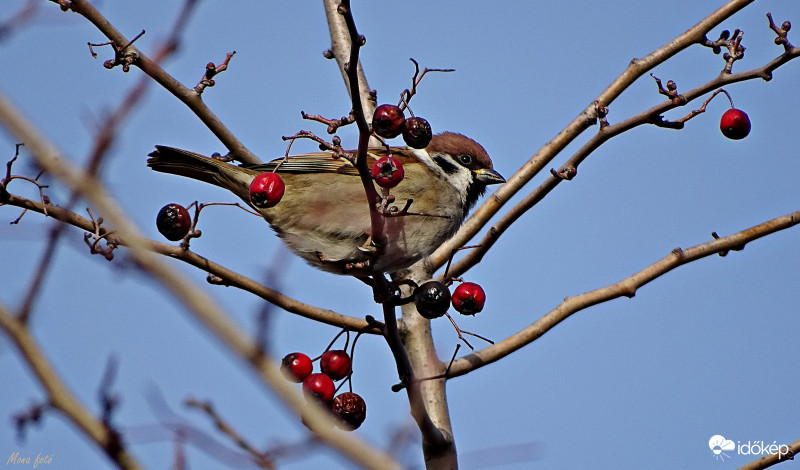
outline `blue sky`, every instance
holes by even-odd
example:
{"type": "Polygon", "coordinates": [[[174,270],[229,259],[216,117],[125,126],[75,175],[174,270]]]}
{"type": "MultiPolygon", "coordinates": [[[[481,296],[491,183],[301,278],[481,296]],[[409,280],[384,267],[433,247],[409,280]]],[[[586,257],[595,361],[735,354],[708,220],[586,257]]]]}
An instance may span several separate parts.
{"type": "MultiPolygon", "coordinates": [[[[715,256],[681,267],[639,290],[633,299],[619,299],[578,313],[523,350],[448,384],[451,417],[463,468],[643,468],[735,468],[754,459],[734,452],[724,461],[715,460],[707,443],[717,433],[736,442],[788,443],[800,438],[795,412],[800,381],[790,368],[800,349],[796,340],[800,233],[796,227],[755,242],[723,258],[715,256]]],[[[618,137],[598,149],[580,168],[576,179],[560,186],[514,226],[466,279],[483,284],[489,300],[481,315],[461,320],[461,327],[498,340],[520,330],[568,297],[616,282],[667,255],[672,249],[707,242],[713,230],[723,236],[797,210],[800,61],[780,68],[771,82],[753,81],[725,87],[754,123],[751,135],[739,142],[722,137],[717,121],[729,104],[719,96],[681,132],[644,126],[618,137]]],[[[464,132],[484,144],[502,175],[510,176],[602,91],[634,57],[642,57],[696,23],[718,4],[681,0],[668,4],[649,2],[469,2],[353,2],[357,25],[367,39],[361,61],[380,102],[395,102],[412,75],[411,56],[423,66],[456,68],[456,73],[427,76],[411,104],[435,129],[464,132]]],[[[226,445],[205,417],[180,405],[187,396],[211,400],[238,430],[258,446],[300,442],[306,429],[231,355],[199,327],[165,291],[126,265],[124,255],[110,263],[88,253],[79,230],[67,231],[33,316],[33,332],[74,393],[97,412],[96,389],[110,354],[120,360],[116,388],[124,399],[114,419],[128,432],[132,452],[149,468],[168,468],[174,453],[168,433],[147,437],[162,416],[147,397],[155,385],[174,412],[226,445]]],[[[300,118],[300,111],[338,117],[350,110],[336,65],[321,56],[330,43],[320,2],[239,2],[234,9],[223,2],[200,2],[179,52],[164,68],[191,87],[201,78],[205,64],[237,50],[229,68],[203,99],[252,151],[266,161],[286,151],[281,137],[303,129],[325,131],[300,118]]],[[[0,42],[0,88],[77,165],[86,160],[95,126],[141,74],[102,68],[111,51],[100,47],[92,60],[85,43],[105,40],[85,19],[44,1],[31,25],[0,42]]],[[[103,171],[110,191],[146,234],[160,240],[154,221],[158,209],[168,202],[229,201],[233,196],[205,184],[149,171],[144,160],[156,143],[207,153],[225,149],[194,115],[168,93],[154,85],[117,140],[103,171]]],[[[284,266],[277,286],[304,302],[360,317],[379,314],[367,288],[355,280],[318,272],[288,254],[264,223],[238,210],[210,207],[202,216],[203,236],[191,244],[196,251],[258,280],[276,263],[284,266]]],[[[368,419],[357,434],[377,446],[386,447],[393,433],[411,425],[405,395],[389,391],[398,378],[387,347],[380,338],[362,338],[354,365],[354,389],[368,401],[368,419]]],[[[15,309],[21,302],[51,225],[43,217],[30,213],[15,227],[16,208],[0,207],[0,303],[15,309]]],[[[10,426],[0,427],[0,463],[12,455],[54,454],[53,468],[105,468],[109,463],[59,416],[50,415],[19,444],[10,426]]],[[[714,30],[742,28],[747,52],[735,71],[758,67],[779,54],[764,14],[800,23],[800,4],[759,0],[714,30]]],[[[133,5],[102,1],[98,8],[128,37],[147,30],[137,47],[149,53],[165,35],[182,2],[145,1],[133,5]]],[[[278,356],[298,350],[317,356],[338,331],[276,310],[272,312],[270,348],[278,356]]],[[[0,415],[4,420],[43,396],[5,338],[0,339],[0,415]]],[[[724,62],[697,45],[653,70],[686,91],[716,77],[724,62]]],[[[243,328],[252,330],[263,302],[235,289],[205,285],[203,272],[174,263],[209,292],[243,328]]],[[[609,121],[617,122],[663,101],[650,77],[643,77],[610,107],[609,121]]],[[[280,468],[351,467],[330,450],[316,449],[283,463],[280,468]]],[[[433,323],[440,358],[450,357],[458,339],[445,319],[433,323]]],[[[194,447],[188,448],[190,468],[228,468],[194,447]]],[[[409,466],[422,466],[421,452],[412,444],[402,461],[409,466]]],[[[50,199],[63,203],[68,193],[51,178],[50,199]]],[[[15,138],[0,132],[0,150],[12,157],[15,138]]],[[[553,163],[556,167],[592,135],[592,128],[553,163]]],[[[352,129],[341,132],[345,145],[356,146],[352,129]]],[[[34,197],[30,188],[17,181],[10,189],[34,197]]],[[[293,151],[312,151],[315,145],[297,143],[293,151]]],[[[681,118],[689,109],[672,111],[666,118],[681,118]]]]}

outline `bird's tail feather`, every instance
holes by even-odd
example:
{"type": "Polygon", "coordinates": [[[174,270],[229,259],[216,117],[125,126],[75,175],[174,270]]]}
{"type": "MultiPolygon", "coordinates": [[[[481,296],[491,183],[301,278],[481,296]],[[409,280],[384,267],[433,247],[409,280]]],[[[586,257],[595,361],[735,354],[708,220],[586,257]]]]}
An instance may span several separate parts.
{"type": "Polygon", "coordinates": [[[148,155],[147,165],[155,171],[182,176],[198,180],[228,189],[246,201],[248,200],[249,183],[257,172],[229,164],[223,161],[180,149],[163,146],[156,146],[156,150],[148,155]]]}

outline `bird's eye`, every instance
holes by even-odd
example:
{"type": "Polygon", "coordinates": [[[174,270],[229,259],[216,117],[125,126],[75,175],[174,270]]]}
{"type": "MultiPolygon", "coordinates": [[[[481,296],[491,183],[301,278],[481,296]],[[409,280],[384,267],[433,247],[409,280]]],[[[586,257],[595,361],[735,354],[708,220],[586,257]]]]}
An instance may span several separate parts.
{"type": "Polygon", "coordinates": [[[461,164],[465,166],[471,165],[472,161],[472,156],[468,154],[462,154],[457,157],[461,164]]]}

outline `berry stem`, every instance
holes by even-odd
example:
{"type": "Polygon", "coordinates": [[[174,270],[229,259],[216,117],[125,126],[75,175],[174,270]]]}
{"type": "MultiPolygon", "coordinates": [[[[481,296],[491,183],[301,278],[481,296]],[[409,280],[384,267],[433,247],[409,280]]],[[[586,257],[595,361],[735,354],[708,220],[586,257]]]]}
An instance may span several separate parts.
{"type": "Polygon", "coordinates": [[[363,333],[364,332],[358,332],[355,337],[351,346],[350,353],[351,369],[348,375],[347,380],[349,384],[349,391],[352,392],[352,376],[353,372],[354,356],[356,343],[363,333]]]}
{"type": "Polygon", "coordinates": [[[449,314],[450,313],[445,312],[445,315],[450,321],[457,333],[458,338],[462,340],[472,351],[474,351],[474,347],[466,340],[462,334],[462,331],[454,320],[449,314]]]}
{"type": "Polygon", "coordinates": [[[731,108],[735,108],[732,98],[729,93],[725,90],[721,88],[715,92],[712,96],[712,99],[716,94],[720,93],[720,92],[725,94],[730,102],[731,108]]]}
{"type": "MultiPolygon", "coordinates": [[[[683,124],[696,116],[705,112],[707,106],[718,94],[723,93],[727,96],[732,109],[735,109],[732,99],[729,93],[725,89],[720,88],[715,91],[709,98],[704,101],[700,107],[696,110],[691,111],[690,113],[683,117],[674,121],[671,121],[671,123],[679,123],[680,127],[675,128],[682,128],[683,124]]],[[[660,124],[661,125],[668,123],[666,122],[660,124]]]]}
{"type": "MultiPolygon", "coordinates": [[[[334,395],[338,394],[340,389],[344,386],[345,383],[349,383],[351,382],[352,372],[347,375],[347,376],[336,388],[334,392],[334,395]]],[[[351,384],[348,391],[352,392],[352,385],[351,384]]]]}
{"type": "Polygon", "coordinates": [[[483,245],[470,245],[468,246],[464,246],[457,248],[453,249],[447,263],[443,278],[442,278],[446,285],[449,285],[453,279],[448,278],[449,271],[454,257],[457,252],[461,250],[479,248],[483,245]]]}
{"type": "Polygon", "coordinates": [[[341,349],[346,350],[349,344],[349,329],[347,328],[343,328],[334,338],[328,345],[324,351],[322,353],[326,352],[332,348],[334,343],[336,342],[341,335],[345,333],[347,334],[346,338],[346,342],[343,348],[341,349]]]}

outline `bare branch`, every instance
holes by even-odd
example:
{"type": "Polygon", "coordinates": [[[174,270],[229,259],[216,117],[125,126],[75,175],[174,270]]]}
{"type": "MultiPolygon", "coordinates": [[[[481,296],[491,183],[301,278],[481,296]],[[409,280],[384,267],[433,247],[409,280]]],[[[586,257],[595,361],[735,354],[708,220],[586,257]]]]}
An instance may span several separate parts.
{"type": "Polygon", "coordinates": [[[325,56],[330,59],[335,59],[344,79],[345,86],[351,95],[351,101],[355,95],[360,97],[361,104],[366,121],[371,121],[377,102],[376,93],[370,89],[363,69],[359,61],[355,72],[358,78],[358,91],[356,95],[352,94],[347,66],[351,53],[351,45],[350,34],[344,18],[337,9],[342,0],[324,0],[323,2],[331,38],[331,48],[326,52],[325,56]]]}
{"type": "Polygon", "coordinates": [[[750,463],[739,468],[738,470],[760,470],[765,469],[782,462],[793,461],[795,457],[800,451],[800,440],[798,440],[788,445],[788,452],[783,452],[771,453],[760,458],[750,463]]]}
{"type": "Polygon", "coordinates": [[[766,15],[768,19],[769,23],[769,27],[775,32],[777,36],[774,42],[779,45],[783,45],[784,49],[788,51],[793,48],[792,44],[788,41],[788,33],[791,28],[791,24],[788,20],[783,22],[779,28],[774,22],[771,13],[768,12],[766,15]]]}
{"type": "Polygon", "coordinates": [[[228,149],[235,158],[243,163],[254,164],[262,163],[260,159],[251,152],[238,139],[203,102],[200,95],[193,89],[186,87],[170,75],[153,60],[137,49],[90,3],[86,0],[71,0],[67,2],[59,0],[60,5],[83,16],[98,28],[114,45],[129,45],[122,51],[125,55],[132,58],[130,65],[136,66],[189,107],[228,149]]]}
{"type": "MultiPolygon", "coordinates": [[[[433,341],[431,330],[431,322],[418,313],[413,303],[402,306],[402,323],[400,327],[403,333],[403,341],[407,348],[407,354],[415,375],[414,380],[405,384],[411,407],[411,412],[423,434],[425,444],[431,444],[424,450],[427,468],[457,468],[457,457],[449,411],[444,377],[445,365],[439,360],[433,341]],[[443,377],[438,379],[424,379],[420,378],[443,377]]],[[[430,274],[418,263],[413,266],[405,278],[419,283],[423,280],[429,278],[430,274]]],[[[404,295],[411,296],[412,288],[409,284],[402,287],[404,295]]]]}
{"type": "MultiPolygon", "coordinates": [[[[249,292],[289,312],[330,325],[373,334],[381,334],[380,330],[367,321],[309,305],[296,300],[229,269],[207,258],[178,246],[142,238],[141,242],[149,251],[178,259],[208,272],[225,280],[225,285],[236,287],[249,292]]],[[[93,231],[92,221],[61,207],[52,205],[48,207],[50,217],[83,230],[93,231]]],[[[3,203],[41,213],[45,210],[41,203],[11,194],[0,197],[3,203]]],[[[120,246],[127,246],[127,240],[118,235],[108,236],[106,229],[101,227],[98,231],[99,235],[107,235],[107,239],[120,246]]]]}
{"type": "Polygon", "coordinates": [[[273,390],[294,413],[300,415],[321,440],[344,456],[365,467],[378,469],[399,467],[392,459],[355,436],[347,435],[331,426],[331,419],[321,407],[308,406],[304,399],[283,377],[275,360],[260,351],[255,341],[246,334],[220,309],[209,295],[162,261],[148,249],[147,244],[136,226],[130,221],[98,180],[79,171],[66,161],[58,150],[42,135],[0,94],[0,122],[14,135],[27,144],[40,166],[52,174],[57,176],[73,190],[78,192],[110,220],[123,239],[127,241],[134,259],[140,267],[169,290],[175,297],[181,301],[193,317],[243,361],[248,364],[257,372],[263,383],[273,390]]]}
{"type": "MultiPolygon", "coordinates": [[[[735,74],[722,74],[710,81],[690,91],[673,97],[668,94],[669,100],[661,103],[639,114],[613,125],[604,126],[571,157],[562,165],[560,171],[552,170],[552,176],[548,178],[536,189],[526,196],[495,223],[479,242],[480,248],[472,251],[453,265],[451,275],[459,276],[478,263],[499,238],[516,220],[533,207],[563,181],[572,179],[576,174],[578,166],[593,152],[608,140],[643,124],[650,124],[677,129],[681,129],[687,120],[703,111],[703,107],[676,121],[664,121],[661,115],[668,111],[689,103],[722,86],[748,80],[760,79],[769,80],[776,69],[793,59],[800,57],[800,46],[787,51],[763,66],[735,74]]],[[[452,239],[437,250],[432,256],[437,266],[441,266],[439,255],[444,248],[453,244],[452,239]]],[[[490,199],[484,206],[492,202],[490,199]]],[[[499,191],[493,197],[498,197],[499,191]]]]}
{"type": "Polygon", "coordinates": [[[121,468],[126,469],[136,469],[141,468],[135,459],[121,445],[117,435],[112,430],[99,420],[95,418],[69,390],[60,378],[57,372],[31,335],[25,323],[16,318],[0,303],[0,325],[17,348],[20,356],[26,363],[35,376],[47,395],[50,405],[61,412],[65,416],[89,438],[105,451],[107,456],[121,468]]]}
{"type": "Polygon", "coordinates": [[[750,242],[778,231],[792,227],[800,222],[800,210],[774,219],[725,237],[715,238],[708,242],[686,249],[675,248],[669,255],[635,274],[614,284],[573,297],[568,297],[557,307],[527,327],[513,335],[491,346],[458,359],[454,361],[448,374],[449,378],[463,375],[493,362],[531,343],[573,314],[594,305],[621,297],[633,297],[639,288],[678,267],[696,260],[715,254],[740,249],[750,242]]]}
{"type": "MultiPolygon", "coordinates": [[[[426,460],[439,459],[452,462],[455,458],[454,447],[446,404],[446,397],[443,393],[439,395],[424,394],[420,382],[415,379],[415,373],[404,344],[407,338],[401,338],[396,318],[395,307],[388,302],[384,302],[383,306],[385,327],[383,332],[395,360],[401,384],[406,386],[412,415],[422,433],[426,460]],[[444,406],[438,405],[436,413],[444,411],[445,420],[434,421],[430,416],[427,404],[438,399],[444,406]]],[[[352,65],[358,63],[359,50],[366,40],[357,31],[349,0],[344,0],[337,6],[337,11],[344,19],[350,43],[349,52],[349,59],[344,68],[353,106],[353,116],[359,129],[359,145],[355,165],[358,170],[368,199],[372,227],[371,236],[376,250],[375,257],[381,256],[383,248],[387,243],[384,227],[385,217],[378,208],[382,200],[376,190],[366,162],[367,147],[369,146],[371,130],[368,124],[361,101],[358,97],[359,90],[357,69],[352,65]]],[[[389,299],[392,291],[383,273],[376,273],[372,276],[375,299],[389,299]]],[[[424,349],[433,350],[433,341],[429,338],[424,343],[424,349]]]]}
{"type": "Polygon", "coordinates": [[[187,398],[185,401],[186,406],[200,410],[210,417],[216,427],[219,431],[227,436],[240,448],[248,452],[260,468],[269,469],[275,469],[276,467],[270,456],[266,453],[258,450],[243,437],[219,415],[211,403],[207,401],[200,401],[193,398],[187,398]]]}
{"type": "Polygon", "coordinates": [[[502,206],[538,173],[549,166],[552,159],[579,135],[596,122],[598,105],[606,108],[639,77],[676,54],[694,44],[702,42],[709,31],[724,20],[755,0],[731,0],[695,25],[663,46],[641,59],[634,59],[623,73],[612,82],[600,95],[557,135],[538,151],[484,203],[480,206],[453,237],[441,246],[423,262],[434,270],[446,263],[453,249],[467,244],[502,206]]]}
{"type": "Polygon", "coordinates": [[[195,86],[194,91],[199,95],[208,87],[213,87],[215,84],[214,76],[226,70],[231,59],[236,52],[235,51],[227,53],[225,59],[220,65],[216,65],[212,62],[209,62],[206,67],[204,75],[200,82],[195,86]]]}
{"type": "MultiPolygon", "coordinates": [[[[127,120],[142,100],[148,88],[154,82],[147,76],[141,76],[137,82],[122,99],[116,109],[102,120],[103,124],[95,135],[93,148],[91,149],[85,171],[92,175],[98,175],[105,157],[109,152],[123,123],[127,120]]],[[[37,296],[52,263],[63,231],[66,226],[62,224],[57,224],[50,230],[44,250],[39,261],[25,299],[19,311],[19,318],[26,322],[32,310],[37,296]]],[[[155,63],[162,63],[177,49],[180,39],[198,0],[185,0],[183,7],[177,17],[168,38],[160,45],[153,59],[155,63]]],[[[66,210],[72,210],[77,200],[77,195],[73,192],[65,206],[66,210]]],[[[42,204],[45,209],[48,205],[42,204]]]]}

